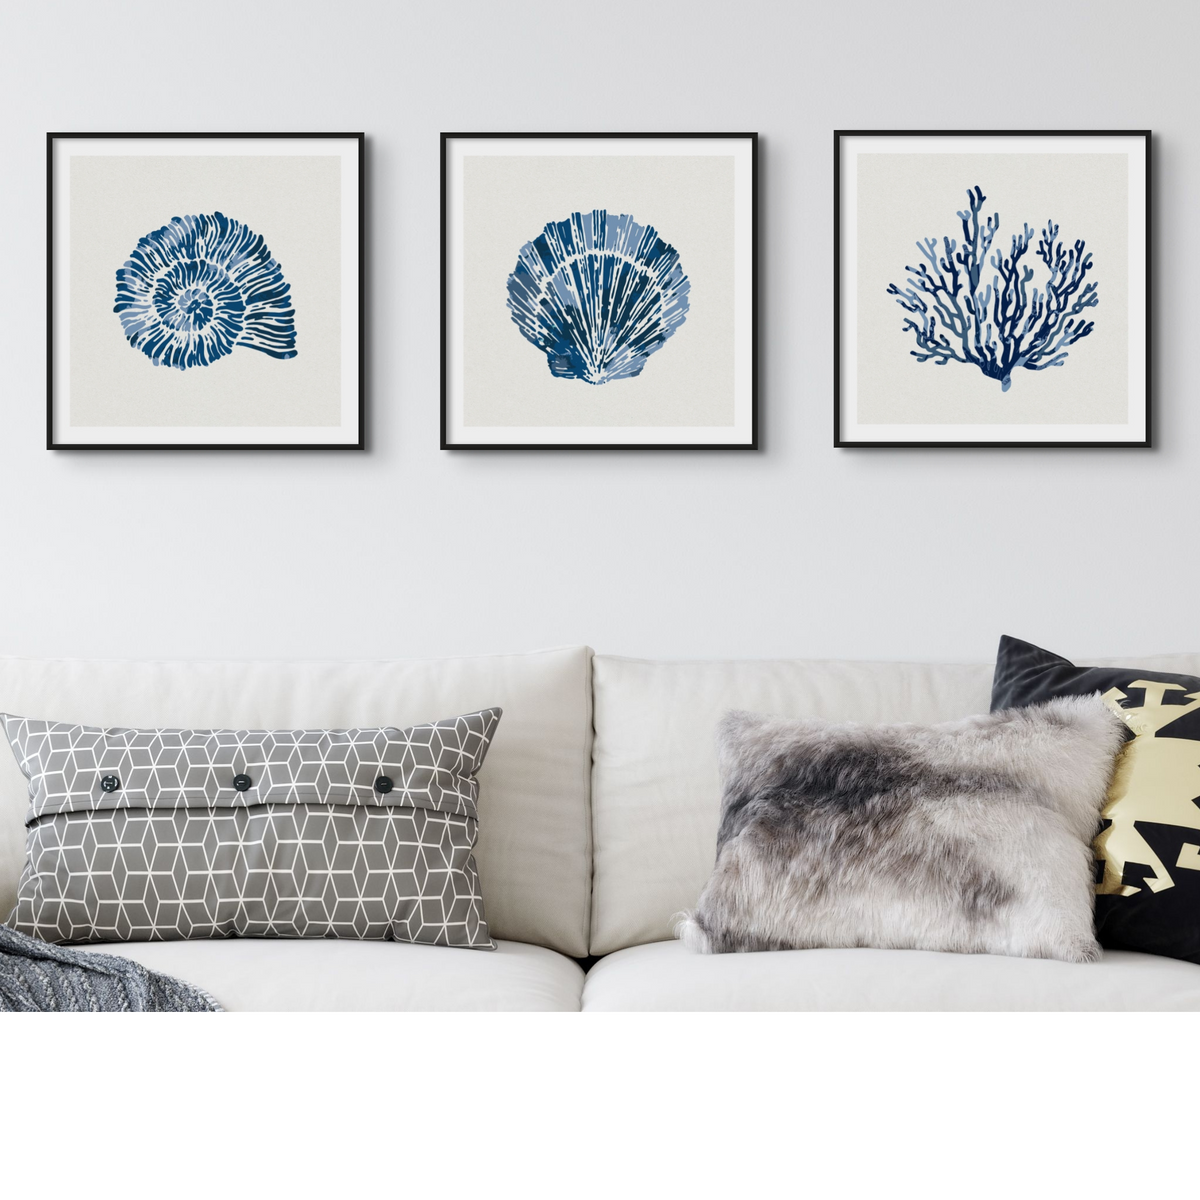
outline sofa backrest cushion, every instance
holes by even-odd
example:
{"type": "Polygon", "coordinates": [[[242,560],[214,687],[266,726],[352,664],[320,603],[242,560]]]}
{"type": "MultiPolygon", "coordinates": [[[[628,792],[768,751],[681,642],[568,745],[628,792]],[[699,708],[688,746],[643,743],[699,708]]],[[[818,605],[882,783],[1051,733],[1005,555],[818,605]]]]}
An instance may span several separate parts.
{"type": "MultiPolygon", "coordinates": [[[[713,866],[720,801],[715,732],[718,719],[733,708],[793,718],[818,717],[833,721],[934,723],[989,711],[993,665],[794,661],[662,662],[597,655],[593,664],[595,733],[592,788],[594,859],[591,954],[605,954],[628,946],[671,938],[676,913],[693,908],[713,866]]],[[[1196,656],[1142,657],[1133,666],[1195,673],[1196,656]]]]}
{"type": "MultiPolygon", "coordinates": [[[[577,957],[586,953],[590,896],[589,778],[591,734],[590,649],[578,647],[527,654],[445,659],[330,663],[166,662],[0,659],[0,710],[26,717],[94,725],[140,727],[342,728],[390,725],[401,728],[448,715],[499,706],[505,714],[479,776],[479,839],[476,852],[488,922],[495,937],[547,946],[577,957]]],[[[28,784],[6,744],[0,754],[0,921],[11,911],[25,852],[24,822],[29,806],[28,784]]]]}

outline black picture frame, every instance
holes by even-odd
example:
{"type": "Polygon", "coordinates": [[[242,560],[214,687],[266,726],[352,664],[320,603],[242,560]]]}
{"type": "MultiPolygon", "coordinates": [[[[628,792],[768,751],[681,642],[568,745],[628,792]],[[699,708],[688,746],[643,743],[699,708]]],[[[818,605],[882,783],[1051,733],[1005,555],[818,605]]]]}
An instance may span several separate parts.
{"type": "Polygon", "coordinates": [[[169,450],[250,451],[365,450],[365,310],[366,141],[364,132],[174,132],[151,131],[131,132],[92,131],[72,132],[54,131],[46,133],[47,344],[47,397],[46,449],[50,450],[155,451],[169,450]],[[311,139],[352,140],[357,143],[357,177],[358,181],[357,224],[358,301],[357,440],[353,442],[307,443],[162,442],[94,443],[56,441],[54,417],[54,366],[55,344],[54,274],[55,269],[54,220],[55,193],[54,158],[55,141],[59,139],[311,139]]]}
{"type": "Polygon", "coordinates": [[[484,132],[441,132],[440,137],[440,444],[441,450],[568,451],[666,451],[759,450],[758,323],[758,132],[484,132]],[[448,230],[447,147],[453,139],[734,139],[750,141],[751,202],[750,223],[751,263],[750,311],[750,435],[747,441],[724,443],[681,442],[677,443],[572,442],[500,443],[455,442],[448,438],[448,230]]]}
{"type": "Polygon", "coordinates": [[[1152,448],[1152,352],[1151,325],[1153,267],[1152,150],[1152,130],[834,130],[833,166],[834,268],[833,291],[834,304],[833,427],[835,448],[924,449],[1113,449],[1152,448]],[[843,249],[842,228],[842,140],[853,137],[967,137],[974,138],[1103,137],[1142,138],[1145,144],[1145,387],[1144,439],[1122,441],[1040,441],[1026,440],[1004,441],[939,440],[925,441],[870,441],[845,439],[842,435],[842,338],[841,322],[843,249]]]}

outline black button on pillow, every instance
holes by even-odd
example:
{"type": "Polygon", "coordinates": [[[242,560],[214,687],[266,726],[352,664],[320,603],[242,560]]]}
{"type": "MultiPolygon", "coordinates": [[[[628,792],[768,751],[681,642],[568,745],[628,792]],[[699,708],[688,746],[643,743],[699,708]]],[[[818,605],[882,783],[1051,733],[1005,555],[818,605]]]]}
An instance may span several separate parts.
{"type": "Polygon", "coordinates": [[[117,791],[120,787],[120,779],[115,775],[105,775],[101,780],[100,784],[103,791],[107,793],[112,793],[117,791]]]}
{"type": "Polygon", "coordinates": [[[233,785],[236,790],[240,792],[248,791],[252,785],[252,781],[249,775],[242,773],[235,776],[233,780],[233,785]]]}
{"type": "Polygon", "coordinates": [[[386,794],[392,792],[394,785],[392,779],[385,775],[381,775],[375,780],[374,787],[377,792],[381,794],[386,794]]]}

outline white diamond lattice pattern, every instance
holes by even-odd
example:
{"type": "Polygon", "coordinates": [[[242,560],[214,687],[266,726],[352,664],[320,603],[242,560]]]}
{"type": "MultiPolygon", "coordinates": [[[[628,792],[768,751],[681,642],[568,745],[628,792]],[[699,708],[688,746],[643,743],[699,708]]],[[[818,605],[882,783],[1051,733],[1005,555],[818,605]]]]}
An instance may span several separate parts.
{"type": "Polygon", "coordinates": [[[474,857],[479,770],[501,713],[496,709],[404,730],[276,731],[105,730],[3,717],[5,729],[31,786],[27,862],[10,925],[51,942],[73,942],[221,937],[350,937],[491,948],[474,857]],[[107,775],[119,778],[118,790],[106,793],[99,782],[107,775]],[[251,781],[243,792],[232,785],[239,773],[251,781]],[[393,783],[390,792],[375,787],[381,775],[393,783]]]}

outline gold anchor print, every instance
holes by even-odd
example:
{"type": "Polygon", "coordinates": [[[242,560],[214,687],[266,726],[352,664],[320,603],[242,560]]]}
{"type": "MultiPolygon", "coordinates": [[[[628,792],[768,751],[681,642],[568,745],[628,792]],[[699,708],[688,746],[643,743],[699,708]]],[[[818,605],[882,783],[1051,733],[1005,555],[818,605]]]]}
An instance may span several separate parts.
{"type": "MultiPolygon", "coordinates": [[[[1126,685],[1129,690],[1142,690],[1144,697],[1142,707],[1122,708],[1119,703],[1127,694],[1114,686],[1102,697],[1125,721],[1135,735],[1120,756],[1102,815],[1112,822],[1095,840],[1096,854],[1104,863],[1104,875],[1096,890],[1098,894],[1129,896],[1138,893],[1142,888],[1122,882],[1126,863],[1145,864],[1152,872],[1141,881],[1155,894],[1175,885],[1170,873],[1137,829],[1137,823],[1155,823],[1200,830],[1200,807],[1194,802],[1200,795],[1200,740],[1157,736],[1161,730],[1186,714],[1200,709],[1200,692],[1186,693],[1187,705],[1163,705],[1165,692],[1186,690],[1178,684],[1139,680],[1126,685]]],[[[1200,845],[1184,844],[1174,865],[1175,869],[1200,870],[1200,845]]]]}

